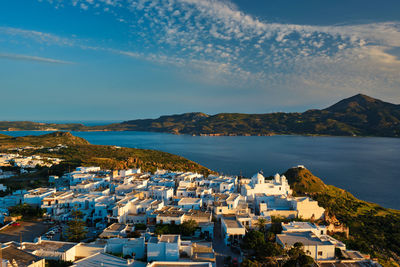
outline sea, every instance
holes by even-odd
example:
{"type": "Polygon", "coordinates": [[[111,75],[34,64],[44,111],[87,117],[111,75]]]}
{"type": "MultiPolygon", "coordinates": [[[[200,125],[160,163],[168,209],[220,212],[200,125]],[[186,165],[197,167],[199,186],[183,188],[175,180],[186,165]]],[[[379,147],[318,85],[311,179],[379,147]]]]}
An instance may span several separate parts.
{"type": "MultiPolygon", "coordinates": [[[[128,132],[71,132],[75,135],[87,139],[91,144],[109,145],[160,150],[179,155],[199,163],[222,174],[231,175],[241,175],[249,177],[261,170],[265,176],[281,173],[294,166],[303,165],[315,175],[321,178],[324,182],[347,190],[360,199],[376,203],[388,208],[400,209],[400,138],[362,137],[341,137],[280,135],[274,136],[220,136],[216,137],[202,136],[176,135],[163,133],[126,131],[128,132]]],[[[48,133],[39,131],[16,131],[2,133],[13,136],[36,135],[48,133]]]]}

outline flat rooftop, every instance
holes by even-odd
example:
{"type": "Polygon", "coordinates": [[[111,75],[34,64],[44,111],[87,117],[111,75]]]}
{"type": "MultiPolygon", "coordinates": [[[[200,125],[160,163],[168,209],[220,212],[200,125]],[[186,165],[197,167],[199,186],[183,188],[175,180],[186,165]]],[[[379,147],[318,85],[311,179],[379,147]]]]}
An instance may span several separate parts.
{"type": "Polygon", "coordinates": [[[196,204],[201,202],[201,199],[199,198],[183,198],[177,203],[180,205],[192,204],[196,204]]]}
{"type": "Polygon", "coordinates": [[[125,224],[117,223],[113,223],[113,224],[106,228],[105,230],[110,231],[119,231],[119,232],[123,230],[123,228],[124,230],[126,226],[125,224]]]}
{"type": "Polygon", "coordinates": [[[228,228],[243,228],[243,225],[235,218],[237,217],[223,217],[223,220],[228,228]]]}
{"type": "Polygon", "coordinates": [[[183,267],[210,267],[213,265],[209,262],[154,262],[146,266],[151,267],[178,267],[176,266],[183,267]]]}
{"type": "Polygon", "coordinates": [[[329,246],[333,245],[331,242],[327,241],[322,241],[317,237],[310,232],[294,232],[292,233],[278,234],[276,239],[279,239],[282,244],[286,244],[289,246],[293,246],[296,242],[300,242],[301,243],[305,246],[310,246],[314,245],[323,246],[329,246]]]}
{"type": "Polygon", "coordinates": [[[67,251],[78,244],[74,243],[66,242],[52,241],[48,241],[42,240],[41,242],[36,244],[34,243],[24,243],[24,250],[31,251],[41,250],[59,252],[63,252],[67,251]]]}
{"type": "Polygon", "coordinates": [[[160,240],[159,238],[159,242],[170,243],[177,243],[179,239],[179,235],[161,235],[160,240]]]}
{"type": "Polygon", "coordinates": [[[30,253],[23,250],[21,250],[13,246],[7,246],[9,247],[1,248],[2,258],[7,260],[11,263],[15,260],[18,266],[28,266],[34,262],[41,260],[43,258],[34,255],[30,253]]]}
{"type": "MultiPolygon", "coordinates": [[[[307,229],[317,229],[317,227],[316,225],[312,223],[308,222],[290,222],[288,223],[282,223],[282,226],[283,230],[292,231],[307,229]]],[[[325,226],[318,226],[318,227],[323,228],[325,228],[325,226]]]]}
{"type": "Polygon", "coordinates": [[[114,266],[112,267],[124,267],[128,266],[127,261],[127,260],[108,254],[104,253],[97,253],[78,261],[74,262],[73,266],[82,267],[97,267],[101,266],[108,267],[114,266]]]}
{"type": "Polygon", "coordinates": [[[167,207],[164,207],[160,210],[153,211],[155,212],[153,213],[161,216],[175,217],[179,217],[183,216],[185,212],[178,209],[179,208],[174,207],[170,207],[166,206],[167,207]]]}

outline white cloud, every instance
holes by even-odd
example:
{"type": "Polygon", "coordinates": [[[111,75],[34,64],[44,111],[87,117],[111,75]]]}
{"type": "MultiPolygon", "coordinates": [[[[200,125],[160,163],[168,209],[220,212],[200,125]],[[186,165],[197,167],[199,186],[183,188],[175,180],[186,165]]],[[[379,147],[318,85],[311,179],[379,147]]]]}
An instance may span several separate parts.
{"type": "Polygon", "coordinates": [[[84,10],[88,10],[88,5],[87,5],[83,3],[81,3],[80,6],[80,8],[84,10]]]}

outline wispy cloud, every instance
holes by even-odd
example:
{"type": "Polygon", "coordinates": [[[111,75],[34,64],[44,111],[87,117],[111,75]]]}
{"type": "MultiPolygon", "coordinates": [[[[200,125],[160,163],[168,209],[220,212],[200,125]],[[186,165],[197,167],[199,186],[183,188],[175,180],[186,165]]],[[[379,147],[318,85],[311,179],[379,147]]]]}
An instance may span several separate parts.
{"type": "Polygon", "coordinates": [[[362,24],[358,25],[344,25],[320,26],[274,23],[256,18],[239,10],[237,6],[228,1],[208,0],[80,0],[59,1],[50,1],[59,8],[68,5],[74,6],[85,12],[105,13],[114,15],[116,21],[128,25],[131,30],[120,34],[127,35],[130,43],[135,43],[135,47],[106,47],[92,46],[70,39],[43,33],[0,28],[0,33],[23,35],[36,41],[67,46],[77,46],[81,48],[113,53],[158,64],[171,66],[211,78],[203,80],[222,81],[229,81],[234,85],[248,85],[250,81],[260,87],[277,88],[308,86],[313,88],[314,92],[321,87],[339,90],[371,90],[375,87],[386,88],[393,90],[400,85],[400,76],[392,74],[400,71],[400,60],[388,52],[393,48],[400,47],[400,22],[362,24]]]}
{"type": "Polygon", "coordinates": [[[73,62],[66,61],[50,58],[34,56],[29,55],[13,54],[0,53],[0,58],[10,59],[12,60],[16,60],[31,61],[47,63],[58,64],[73,64],[73,62]]]}
{"type": "Polygon", "coordinates": [[[72,46],[76,44],[73,40],[74,39],[59,36],[54,34],[38,31],[26,29],[22,29],[13,27],[1,27],[0,25],[0,36],[3,35],[7,35],[13,37],[18,37],[18,38],[27,40],[32,41],[32,40],[39,43],[49,45],[55,45],[72,46]]]}

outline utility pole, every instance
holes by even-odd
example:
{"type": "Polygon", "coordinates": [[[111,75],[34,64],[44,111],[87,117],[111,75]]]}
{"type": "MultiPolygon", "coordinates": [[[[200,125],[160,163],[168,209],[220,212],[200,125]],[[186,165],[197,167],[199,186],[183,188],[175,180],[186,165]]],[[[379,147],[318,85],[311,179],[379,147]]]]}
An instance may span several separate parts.
{"type": "Polygon", "coordinates": [[[2,265],[3,260],[2,253],[2,248],[3,250],[2,245],[1,243],[0,247],[1,245],[0,250],[0,267],[4,267],[2,265]]]}

